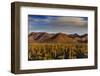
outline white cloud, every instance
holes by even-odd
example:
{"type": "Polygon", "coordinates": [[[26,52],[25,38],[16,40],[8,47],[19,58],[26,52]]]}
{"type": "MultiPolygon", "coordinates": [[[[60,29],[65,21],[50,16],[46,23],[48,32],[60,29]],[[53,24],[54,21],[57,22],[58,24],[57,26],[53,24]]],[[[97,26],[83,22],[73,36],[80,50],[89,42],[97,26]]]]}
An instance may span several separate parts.
{"type": "Polygon", "coordinates": [[[78,26],[82,27],[83,26],[87,26],[88,21],[81,17],[68,17],[70,16],[64,17],[58,17],[54,16],[56,17],[50,16],[49,16],[45,18],[35,18],[29,17],[29,19],[28,19],[30,23],[38,23],[39,22],[44,23],[48,23],[48,25],[57,25],[55,26],[60,25],[67,25],[78,26]]]}
{"type": "Polygon", "coordinates": [[[58,17],[57,21],[56,19],[56,24],[57,22],[60,26],[60,23],[62,26],[62,24],[66,25],[70,24],[69,25],[82,26],[86,26],[87,24],[87,20],[82,19],[84,18],[76,17],[58,17]]]}

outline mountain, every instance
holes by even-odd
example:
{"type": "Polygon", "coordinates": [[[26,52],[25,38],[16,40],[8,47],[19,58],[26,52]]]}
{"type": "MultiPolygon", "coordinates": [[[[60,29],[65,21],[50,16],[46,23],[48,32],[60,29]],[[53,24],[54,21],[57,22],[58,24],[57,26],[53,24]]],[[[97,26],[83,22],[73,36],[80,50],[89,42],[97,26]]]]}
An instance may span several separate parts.
{"type": "Polygon", "coordinates": [[[28,42],[37,42],[35,40],[35,36],[36,34],[37,33],[33,32],[29,34],[28,37],[28,42]]]}
{"type": "Polygon", "coordinates": [[[80,42],[87,43],[88,41],[88,35],[87,34],[81,35],[75,34],[77,33],[73,34],[70,34],[70,35],[62,33],[52,34],[50,34],[46,32],[31,32],[28,36],[28,41],[31,42],[37,42],[50,43],[67,43],[80,42]]]}
{"type": "Polygon", "coordinates": [[[85,35],[81,35],[81,42],[87,43],[88,41],[88,34],[83,34],[85,35]]]}
{"type": "Polygon", "coordinates": [[[56,34],[50,38],[46,40],[45,41],[45,42],[49,42],[60,43],[69,43],[73,42],[73,39],[71,38],[67,35],[63,33],[58,33],[56,34]]]}
{"type": "Polygon", "coordinates": [[[28,35],[29,41],[32,41],[32,39],[34,43],[34,41],[37,42],[42,42],[47,39],[51,37],[51,35],[45,32],[33,32],[28,35]]]}
{"type": "Polygon", "coordinates": [[[88,41],[88,34],[79,35],[76,33],[74,34],[70,34],[69,37],[73,38],[74,41],[78,42],[87,43],[88,41]]]}
{"type": "Polygon", "coordinates": [[[76,32],[75,34],[71,34],[68,36],[72,38],[79,37],[80,37],[80,34],[79,36],[76,32]]]}
{"type": "Polygon", "coordinates": [[[47,39],[51,37],[50,34],[49,34],[45,32],[40,32],[42,33],[39,32],[37,37],[34,39],[37,41],[42,42],[47,39]]]}

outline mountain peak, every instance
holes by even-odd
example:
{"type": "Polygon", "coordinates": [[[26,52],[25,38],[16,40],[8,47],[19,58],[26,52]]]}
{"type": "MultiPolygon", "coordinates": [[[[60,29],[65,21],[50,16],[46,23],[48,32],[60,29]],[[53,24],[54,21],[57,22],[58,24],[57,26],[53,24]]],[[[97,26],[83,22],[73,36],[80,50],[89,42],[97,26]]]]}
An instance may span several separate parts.
{"type": "Polygon", "coordinates": [[[87,39],[88,41],[88,34],[85,34],[81,35],[81,36],[76,33],[74,34],[70,34],[70,35],[60,32],[56,34],[53,34],[45,32],[32,32],[29,34],[28,38],[29,36],[28,40],[29,38],[29,41],[37,42],[50,43],[48,42],[53,43],[67,43],[80,42],[78,41],[82,42],[86,42],[87,39]]]}
{"type": "Polygon", "coordinates": [[[85,34],[81,35],[81,37],[85,37],[89,35],[88,34],[85,34]]]}
{"type": "Polygon", "coordinates": [[[50,42],[63,43],[72,42],[73,41],[72,38],[68,37],[69,36],[63,33],[58,33],[56,34],[47,41],[50,42]]]}

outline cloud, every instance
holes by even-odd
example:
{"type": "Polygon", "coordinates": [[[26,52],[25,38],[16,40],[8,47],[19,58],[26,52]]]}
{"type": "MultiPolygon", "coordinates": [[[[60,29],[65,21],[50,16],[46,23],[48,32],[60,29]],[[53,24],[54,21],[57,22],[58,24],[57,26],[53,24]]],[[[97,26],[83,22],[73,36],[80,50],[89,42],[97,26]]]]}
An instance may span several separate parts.
{"type": "Polygon", "coordinates": [[[77,17],[58,17],[58,18],[55,22],[56,24],[63,25],[67,25],[80,26],[87,26],[87,20],[83,19],[85,18],[77,17]]]}
{"type": "Polygon", "coordinates": [[[43,16],[39,15],[41,16],[35,15],[31,15],[33,16],[28,16],[28,23],[29,27],[28,25],[29,32],[32,31],[38,31],[53,32],[61,32],[72,33],[76,33],[74,32],[81,34],[86,33],[87,32],[87,28],[88,20],[86,17],[76,17],[62,16],[43,16]]]}
{"type": "Polygon", "coordinates": [[[67,25],[80,26],[87,26],[87,22],[88,24],[87,20],[82,17],[72,17],[68,16],[64,17],[56,16],[43,16],[45,17],[41,16],[43,17],[39,16],[41,17],[37,16],[39,17],[33,16],[35,17],[29,17],[28,21],[31,23],[42,23],[40,24],[45,23],[47,23],[49,25],[67,25]]]}

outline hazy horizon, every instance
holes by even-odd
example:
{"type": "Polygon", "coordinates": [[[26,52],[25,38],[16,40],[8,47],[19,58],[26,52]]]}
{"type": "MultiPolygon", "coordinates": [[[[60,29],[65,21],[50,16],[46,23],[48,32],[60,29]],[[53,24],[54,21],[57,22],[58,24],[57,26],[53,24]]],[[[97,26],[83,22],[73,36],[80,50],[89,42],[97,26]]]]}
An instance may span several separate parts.
{"type": "Polygon", "coordinates": [[[87,35],[88,23],[88,18],[86,17],[79,17],[65,16],[52,16],[38,15],[28,15],[28,33],[33,32],[40,32],[55,33],[60,33],[73,34],[77,33],[77,34],[81,35],[86,33],[87,35]]]}
{"type": "MultiPolygon", "coordinates": [[[[76,34],[80,35],[89,34],[87,33],[80,34],[76,33],[70,33],[58,32],[57,33],[51,32],[47,32],[45,33],[52,34],[56,34],[61,33],[71,35],[72,34],[76,34]]],[[[44,33],[42,32],[34,32],[37,33],[44,33]]],[[[29,34],[33,32],[35,31],[31,31],[30,33],[29,31],[29,34]]]]}

